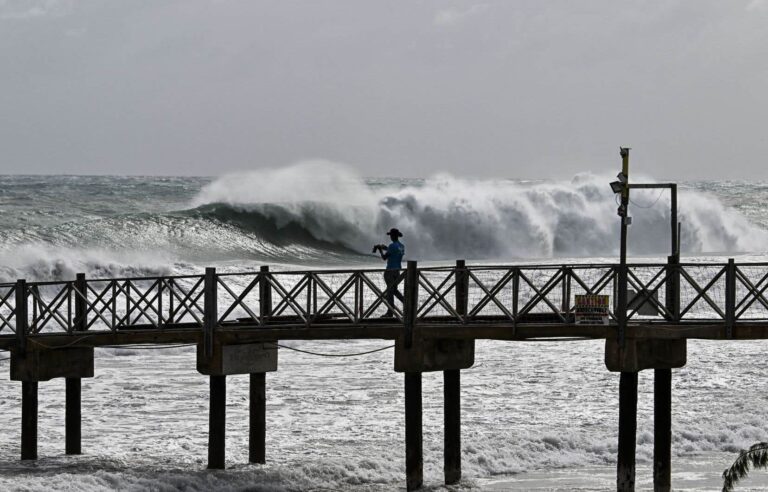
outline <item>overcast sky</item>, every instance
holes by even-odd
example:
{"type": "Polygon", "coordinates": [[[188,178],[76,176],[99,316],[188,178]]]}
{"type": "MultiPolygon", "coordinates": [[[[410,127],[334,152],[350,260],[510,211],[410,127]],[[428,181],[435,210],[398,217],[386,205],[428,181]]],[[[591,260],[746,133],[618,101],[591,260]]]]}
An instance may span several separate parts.
{"type": "Polygon", "coordinates": [[[768,178],[768,0],[530,1],[364,1],[0,0],[0,173],[217,175],[228,171],[280,166],[305,158],[322,158],[347,163],[366,176],[427,176],[440,171],[476,176],[571,178],[576,172],[618,169],[618,145],[632,145],[633,171],[662,178],[768,178]]]}

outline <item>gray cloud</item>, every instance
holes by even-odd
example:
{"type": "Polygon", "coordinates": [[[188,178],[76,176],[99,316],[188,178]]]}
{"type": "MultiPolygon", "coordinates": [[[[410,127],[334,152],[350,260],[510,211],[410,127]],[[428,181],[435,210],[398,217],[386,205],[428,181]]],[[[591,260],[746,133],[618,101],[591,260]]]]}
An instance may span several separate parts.
{"type": "Polygon", "coordinates": [[[0,149],[0,173],[38,173],[220,174],[225,171],[279,165],[313,156],[348,163],[366,175],[424,176],[439,171],[478,176],[569,177],[580,171],[616,168],[618,145],[631,145],[637,171],[665,178],[768,177],[762,156],[767,155],[768,13],[764,1],[651,1],[641,2],[498,1],[470,2],[255,1],[251,2],[184,0],[119,2],[87,0],[75,2],[0,0],[0,149]]]}

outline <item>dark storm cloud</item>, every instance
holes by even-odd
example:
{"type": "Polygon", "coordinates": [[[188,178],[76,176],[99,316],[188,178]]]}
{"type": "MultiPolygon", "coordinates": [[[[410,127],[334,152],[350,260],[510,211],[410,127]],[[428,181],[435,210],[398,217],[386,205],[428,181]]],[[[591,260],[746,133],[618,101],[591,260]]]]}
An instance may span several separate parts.
{"type": "Polygon", "coordinates": [[[647,174],[663,177],[765,177],[768,69],[768,1],[714,1],[573,2],[563,1],[412,2],[336,1],[40,1],[0,0],[0,173],[218,174],[230,170],[279,165],[313,156],[350,163],[366,175],[428,175],[439,170],[484,176],[553,177],[617,167],[617,145],[633,145],[633,162],[647,174]]]}

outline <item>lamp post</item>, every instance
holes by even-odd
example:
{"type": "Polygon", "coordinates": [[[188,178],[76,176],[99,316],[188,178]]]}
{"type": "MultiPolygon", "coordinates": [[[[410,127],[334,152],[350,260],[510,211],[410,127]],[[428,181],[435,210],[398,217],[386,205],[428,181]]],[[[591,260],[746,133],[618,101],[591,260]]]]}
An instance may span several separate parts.
{"type": "MultiPolygon", "coordinates": [[[[631,223],[631,219],[628,215],[629,193],[630,189],[662,189],[669,188],[671,192],[671,255],[668,259],[669,268],[677,268],[680,260],[679,241],[679,225],[677,215],[677,185],[672,183],[648,184],[630,184],[628,177],[629,148],[621,147],[620,152],[622,159],[622,172],[617,175],[618,180],[609,184],[613,192],[621,195],[620,205],[617,212],[621,219],[620,258],[617,282],[617,313],[619,350],[624,351],[627,322],[627,280],[628,276],[626,259],[627,247],[627,228],[631,223]]],[[[619,438],[617,472],[617,491],[634,491],[635,479],[636,425],[638,373],[622,371],[620,377],[619,428],[619,438]]],[[[671,482],[671,369],[655,369],[654,396],[654,491],[670,491],[671,482]]],[[[669,280],[667,286],[667,308],[673,321],[679,321],[679,274],[676,269],[668,273],[669,280]]]]}

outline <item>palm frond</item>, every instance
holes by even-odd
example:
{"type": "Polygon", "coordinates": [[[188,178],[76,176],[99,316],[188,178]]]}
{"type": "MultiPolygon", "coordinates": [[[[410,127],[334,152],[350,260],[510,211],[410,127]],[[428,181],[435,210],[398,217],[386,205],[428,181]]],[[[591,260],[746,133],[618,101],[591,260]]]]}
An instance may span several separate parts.
{"type": "Polygon", "coordinates": [[[758,469],[768,468],[768,442],[760,442],[753,445],[747,450],[740,451],[739,456],[730,467],[723,472],[723,492],[732,492],[735,486],[739,481],[747,476],[751,468],[758,469]]]}

